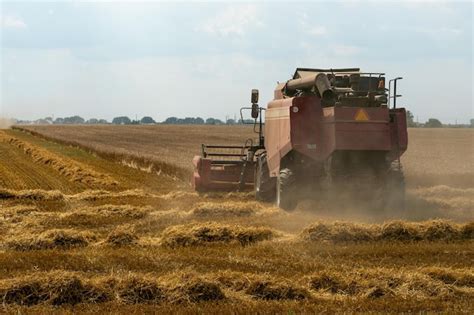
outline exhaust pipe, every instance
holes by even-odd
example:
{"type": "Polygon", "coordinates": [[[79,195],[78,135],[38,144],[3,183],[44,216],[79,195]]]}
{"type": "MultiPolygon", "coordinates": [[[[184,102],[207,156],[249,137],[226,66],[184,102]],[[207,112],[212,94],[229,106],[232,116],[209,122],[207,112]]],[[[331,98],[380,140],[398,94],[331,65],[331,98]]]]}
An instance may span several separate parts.
{"type": "Polygon", "coordinates": [[[317,91],[320,95],[322,99],[326,101],[330,101],[334,99],[335,95],[332,89],[328,78],[326,74],[320,72],[301,78],[290,80],[287,82],[285,87],[287,91],[294,91],[298,90],[309,89],[315,87],[317,91]]]}

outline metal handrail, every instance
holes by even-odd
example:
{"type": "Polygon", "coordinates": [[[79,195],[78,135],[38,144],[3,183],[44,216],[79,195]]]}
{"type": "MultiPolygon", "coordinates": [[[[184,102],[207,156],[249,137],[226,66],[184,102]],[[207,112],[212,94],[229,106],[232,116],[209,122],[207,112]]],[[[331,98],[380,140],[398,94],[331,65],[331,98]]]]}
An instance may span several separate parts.
{"type": "Polygon", "coordinates": [[[207,153],[207,156],[218,156],[235,157],[242,157],[246,156],[246,154],[242,154],[238,153],[240,154],[228,153],[207,153]]]}
{"type": "Polygon", "coordinates": [[[237,149],[246,148],[250,148],[250,146],[232,145],[207,145],[203,144],[204,148],[217,149],[217,148],[230,149],[237,149]]]}
{"type": "Polygon", "coordinates": [[[389,80],[388,96],[388,103],[387,105],[390,109],[390,99],[394,98],[393,99],[394,101],[393,107],[395,110],[396,106],[396,101],[397,97],[402,97],[402,95],[398,95],[396,92],[397,88],[397,81],[403,79],[403,77],[397,77],[397,78],[389,80]],[[394,82],[393,87],[394,85],[393,96],[391,94],[391,83],[394,82]]]}

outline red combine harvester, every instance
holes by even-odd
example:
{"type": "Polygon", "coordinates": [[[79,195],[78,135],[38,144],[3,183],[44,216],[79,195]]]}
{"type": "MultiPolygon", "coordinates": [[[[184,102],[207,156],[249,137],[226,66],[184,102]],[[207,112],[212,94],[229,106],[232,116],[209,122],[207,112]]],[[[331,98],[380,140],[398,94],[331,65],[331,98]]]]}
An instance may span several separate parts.
{"type": "Polygon", "coordinates": [[[298,68],[290,81],[278,84],[274,92],[274,100],[269,102],[266,109],[258,106],[258,90],[252,90],[252,106],[244,109],[250,109],[254,122],[254,130],[260,135],[256,143],[250,138],[242,146],[202,145],[202,154],[193,158],[194,172],[192,180],[193,186],[199,192],[219,190],[243,190],[253,186],[257,200],[270,202],[274,201],[284,210],[293,210],[301,198],[321,196],[321,192],[327,190],[339,191],[346,189],[358,190],[370,183],[371,195],[382,201],[384,207],[403,207],[405,189],[400,157],[407,149],[406,109],[396,107],[397,94],[396,90],[397,78],[389,81],[389,89],[386,89],[384,73],[363,73],[358,68],[338,69],[318,69],[298,68]],[[265,124],[261,121],[265,112],[265,124]],[[393,103],[390,109],[390,99],[393,103]]]}

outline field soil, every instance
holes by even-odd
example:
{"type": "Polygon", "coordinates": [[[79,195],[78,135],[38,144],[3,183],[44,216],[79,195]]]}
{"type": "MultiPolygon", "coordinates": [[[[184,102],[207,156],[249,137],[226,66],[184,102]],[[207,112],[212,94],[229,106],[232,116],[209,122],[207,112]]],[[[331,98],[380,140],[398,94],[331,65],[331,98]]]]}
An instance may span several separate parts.
{"type": "Polygon", "coordinates": [[[458,129],[411,129],[409,149],[403,159],[408,188],[406,211],[390,212],[370,209],[353,203],[302,201],[295,212],[287,213],[269,204],[254,201],[252,192],[196,194],[188,183],[192,155],[199,154],[201,142],[214,143],[241,144],[243,138],[254,137],[250,128],[236,126],[30,126],[25,130],[0,130],[0,281],[1,313],[129,313],[323,313],[346,312],[426,312],[473,313],[474,283],[474,131],[458,129]]]}

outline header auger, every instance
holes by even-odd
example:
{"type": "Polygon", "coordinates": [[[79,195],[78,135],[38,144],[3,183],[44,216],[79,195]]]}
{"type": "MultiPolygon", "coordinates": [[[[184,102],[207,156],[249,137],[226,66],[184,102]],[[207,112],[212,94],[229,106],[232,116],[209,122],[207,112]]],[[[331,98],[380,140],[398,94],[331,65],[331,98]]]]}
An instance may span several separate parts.
{"type": "Polygon", "coordinates": [[[406,150],[408,141],[405,108],[396,108],[396,83],[399,78],[389,81],[389,88],[393,80],[394,91],[386,90],[384,73],[364,73],[358,68],[336,69],[319,69],[297,68],[291,80],[278,84],[274,92],[274,99],[264,108],[258,106],[258,90],[252,90],[252,106],[244,109],[250,109],[255,122],[254,129],[260,137],[255,141],[248,139],[243,146],[203,145],[201,155],[194,158],[193,187],[198,191],[225,190],[242,190],[253,187],[258,200],[270,202],[275,201],[278,206],[286,210],[293,210],[301,198],[319,196],[324,187],[338,188],[361,185],[370,182],[374,196],[384,202],[384,206],[402,207],[404,199],[404,183],[400,157],[406,150]],[[261,119],[265,112],[265,124],[261,119]],[[390,98],[394,101],[390,109],[390,98]]]}

